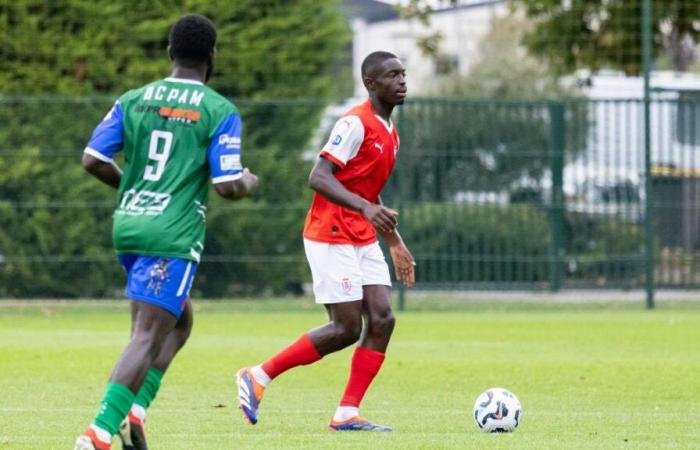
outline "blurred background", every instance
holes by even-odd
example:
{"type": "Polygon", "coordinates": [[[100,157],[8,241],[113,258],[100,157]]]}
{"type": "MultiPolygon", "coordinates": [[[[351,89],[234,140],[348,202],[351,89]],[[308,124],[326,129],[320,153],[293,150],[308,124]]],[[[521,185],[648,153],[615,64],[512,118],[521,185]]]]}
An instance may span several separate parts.
{"type": "Polygon", "coordinates": [[[217,24],[219,36],[212,86],[239,106],[244,121],[243,162],[261,177],[261,188],[253,198],[230,204],[211,194],[205,255],[191,294],[198,298],[229,298],[239,296],[301,295],[309,291],[310,275],[303,252],[300,230],[312,195],[306,184],[308,173],[336,118],[366,95],[359,76],[359,62],[373,50],[396,52],[407,68],[410,99],[393,114],[400,130],[401,148],[397,165],[383,196],[386,203],[400,211],[401,234],[417,260],[417,290],[498,290],[645,289],[649,308],[656,288],[693,288],[700,285],[700,8],[698,0],[473,0],[388,2],[369,0],[182,0],[138,1],[74,0],[1,0],[0,5],[0,298],[120,298],[125,280],[111,247],[111,217],[117,195],[84,172],[79,159],[92,130],[122,92],[168,75],[167,36],[171,24],[184,13],[204,13],[217,24]]]}

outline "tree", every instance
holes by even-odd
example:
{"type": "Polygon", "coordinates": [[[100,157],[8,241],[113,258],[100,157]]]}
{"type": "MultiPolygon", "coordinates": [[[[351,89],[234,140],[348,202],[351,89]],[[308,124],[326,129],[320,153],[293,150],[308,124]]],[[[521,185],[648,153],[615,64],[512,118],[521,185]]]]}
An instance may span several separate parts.
{"type": "MultiPolygon", "coordinates": [[[[526,15],[535,21],[536,27],[525,37],[525,44],[534,54],[547,58],[560,73],[569,73],[582,67],[595,71],[602,68],[620,69],[629,75],[638,75],[641,71],[641,34],[642,0],[511,0],[514,6],[523,8],[526,15]]],[[[668,51],[674,70],[686,71],[694,60],[695,55],[693,50],[700,36],[700,2],[693,0],[653,1],[653,43],[655,55],[668,51]]]]}
{"type": "Polygon", "coordinates": [[[409,101],[402,112],[402,165],[411,176],[404,176],[406,199],[432,201],[452,200],[468,192],[508,192],[511,200],[543,202],[546,197],[541,181],[550,170],[552,121],[558,102],[566,102],[565,120],[569,138],[566,156],[571,157],[579,151],[583,140],[573,138],[586,135],[586,104],[570,100],[581,94],[576,88],[562,85],[546,63],[529,55],[518,43],[530,27],[529,22],[515,16],[494,19],[492,28],[478,44],[478,55],[467,75],[450,75],[436,80],[433,99],[409,101]]]}
{"type": "Polygon", "coordinates": [[[533,27],[531,22],[517,15],[510,15],[494,19],[490,30],[478,43],[477,54],[466,75],[453,74],[438,78],[433,91],[434,95],[451,97],[458,96],[521,100],[531,99],[536,100],[578,96],[580,93],[576,88],[562,84],[559,77],[546,60],[529,55],[521,43],[524,36],[531,31],[533,27]]]}
{"type": "Polygon", "coordinates": [[[221,296],[235,291],[268,288],[277,290],[305,278],[305,266],[292,260],[302,254],[300,232],[309,190],[305,187],[309,164],[300,157],[334,84],[334,66],[350,33],[335,1],[242,0],[235,2],[219,0],[169,0],[153,2],[90,0],[22,0],[0,4],[0,53],[0,164],[0,296],[96,296],[117,294],[124,283],[112,254],[110,226],[116,193],[85,174],[78,161],[91,132],[119,93],[168,75],[170,68],[166,51],[168,27],[181,15],[194,11],[210,16],[219,28],[218,53],[212,86],[227,96],[234,96],[244,121],[243,161],[262,177],[261,189],[254,198],[234,205],[214,199],[208,219],[208,245],[199,274],[209,283],[196,282],[194,290],[205,296],[221,296]],[[293,261],[288,264],[249,263],[264,255],[279,255],[293,261]],[[206,263],[207,256],[228,255],[226,264],[206,263]]]}
{"type": "Polygon", "coordinates": [[[182,14],[195,11],[208,16],[218,25],[216,72],[211,86],[228,96],[245,97],[325,96],[332,85],[329,69],[334,61],[342,56],[339,51],[349,38],[349,30],[338,9],[336,0],[320,2],[309,0],[290,2],[279,0],[241,0],[234,2],[223,0],[168,0],[156,2],[89,0],[64,0],[49,2],[38,0],[21,0],[16,2],[4,2],[0,7],[0,21],[3,31],[0,35],[0,92],[6,94],[116,94],[167,74],[170,66],[166,52],[168,29],[182,14]]]}
{"type": "MultiPolygon", "coordinates": [[[[432,3],[425,0],[408,0],[395,5],[402,19],[407,20],[415,20],[426,28],[429,28],[431,24],[430,16],[436,9],[459,6],[460,0],[434,0],[432,3]]],[[[437,61],[440,55],[440,44],[445,36],[439,31],[433,31],[416,37],[416,43],[423,55],[437,61]]]]}

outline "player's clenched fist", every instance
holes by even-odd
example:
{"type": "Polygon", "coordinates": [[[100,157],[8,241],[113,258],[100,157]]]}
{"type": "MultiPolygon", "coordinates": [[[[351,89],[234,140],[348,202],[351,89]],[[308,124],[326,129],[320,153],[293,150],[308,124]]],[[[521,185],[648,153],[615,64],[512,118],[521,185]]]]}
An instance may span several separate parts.
{"type": "Polygon", "coordinates": [[[372,224],[379,232],[387,232],[391,231],[396,227],[398,212],[394,210],[381,205],[368,203],[362,210],[363,216],[372,223],[372,224]]]}
{"type": "Polygon", "coordinates": [[[257,190],[259,182],[258,177],[247,168],[244,168],[243,171],[242,182],[246,185],[247,189],[246,189],[249,195],[253,194],[257,190]]]}

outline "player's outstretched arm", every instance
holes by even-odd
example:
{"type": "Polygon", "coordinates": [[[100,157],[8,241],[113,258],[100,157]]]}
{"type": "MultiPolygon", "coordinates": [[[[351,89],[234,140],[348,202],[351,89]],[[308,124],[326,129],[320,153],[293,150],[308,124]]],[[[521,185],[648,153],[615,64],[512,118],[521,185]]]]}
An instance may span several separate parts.
{"type": "Polygon", "coordinates": [[[231,200],[238,200],[252,194],[257,190],[258,184],[258,177],[246,168],[244,168],[242,177],[235,180],[215,184],[214,187],[217,194],[224,198],[231,200]]]}
{"type": "Polygon", "coordinates": [[[122,172],[114,162],[108,162],[100,160],[93,156],[87,153],[84,153],[82,159],[82,164],[85,170],[99,180],[104,183],[114,188],[118,188],[121,180],[122,172]]]}
{"type": "Polygon", "coordinates": [[[389,208],[372,203],[348,190],[335,178],[334,173],[338,168],[331,161],[321,156],[317,161],[309,176],[309,187],[334,203],[349,209],[360,213],[371,222],[378,231],[383,232],[388,232],[395,228],[397,212],[389,208]]]}

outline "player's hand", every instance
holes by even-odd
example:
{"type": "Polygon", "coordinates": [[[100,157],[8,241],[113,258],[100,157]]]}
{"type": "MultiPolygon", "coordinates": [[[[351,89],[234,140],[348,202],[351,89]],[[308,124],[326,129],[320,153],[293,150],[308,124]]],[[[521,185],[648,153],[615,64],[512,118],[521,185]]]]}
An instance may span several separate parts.
{"type": "Polygon", "coordinates": [[[397,280],[402,281],[406,287],[412,287],[415,282],[415,269],[416,263],[411,253],[405,245],[402,242],[389,247],[390,252],[395,269],[395,272],[397,280]]]}
{"type": "Polygon", "coordinates": [[[383,233],[391,232],[395,229],[398,222],[397,218],[398,212],[385,206],[372,203],[367,203],[367,205],[363,208],[362,213],[365,218],[370,221],[377,230],[383,233]]]}
{"type": "Polygon", "coordinates": [[[246,187],[247,195],[252,195],[257,189],[259,183],[258,181],[258,177],[247,168],[243,168],[243,174],[242,178],[243,182],[246,187]]]}

